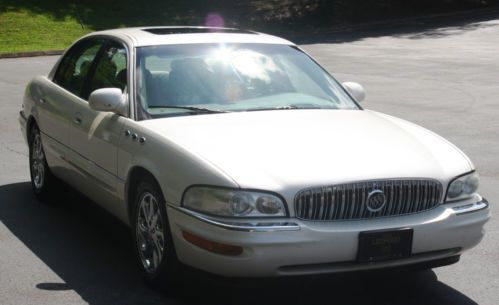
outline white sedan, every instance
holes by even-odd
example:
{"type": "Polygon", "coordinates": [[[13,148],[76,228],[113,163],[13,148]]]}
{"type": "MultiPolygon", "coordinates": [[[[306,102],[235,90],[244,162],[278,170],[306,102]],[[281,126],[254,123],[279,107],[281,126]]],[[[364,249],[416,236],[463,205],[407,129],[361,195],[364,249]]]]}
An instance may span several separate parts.
{"type": "Polygon", "coordinates": [[[330,273],[415,265],[431,267],[457,262],[462,253],[478,244],[484,235],[483,227],[490,216],[487,201],[477,193],[479,179],[472,163],[458,148],[430,131],[398,118],[364,109],[358,103],[365,97],[362,87],[355,83],[340,84],[299,47],[282,38],[236,29],[192,27],[150,27],[111,30],[93,33],[80,39],[65,52],[48,76],[36,76],[27,86],[20,116],[22,133],[29,146],[29,162],[33,190],[39,200],[50,203],[50,195],[59,190],[61,180],[75,188],[130,226],[137,260],[144,278],[152,284],[165,286],[175,278],[183,264],[223,276],[252,277],[330,273]]]}

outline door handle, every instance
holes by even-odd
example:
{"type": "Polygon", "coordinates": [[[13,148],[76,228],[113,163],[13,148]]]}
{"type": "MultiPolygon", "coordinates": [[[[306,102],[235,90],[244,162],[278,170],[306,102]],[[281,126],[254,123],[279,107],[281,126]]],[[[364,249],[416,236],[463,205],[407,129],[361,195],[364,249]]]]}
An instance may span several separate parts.
{"type": "Polygon", "coordinates": [[[73,121],[75,124],[80,125],[81,125],[82,121],[82,118],[80,113],[76,113],[75,115],[74,113],[73,121]]]}
{"type": "Polygon", "coordinates": [[[39,101],[41,104],[45,104],[46,103],[46,99],[44,97],[40,97],[39,101]]]}

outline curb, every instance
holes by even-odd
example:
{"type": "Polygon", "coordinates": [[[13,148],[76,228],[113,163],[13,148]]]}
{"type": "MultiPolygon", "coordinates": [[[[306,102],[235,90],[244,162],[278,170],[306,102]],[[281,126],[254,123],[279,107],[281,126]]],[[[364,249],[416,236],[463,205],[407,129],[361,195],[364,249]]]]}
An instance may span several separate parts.
{"type": "Polygon", "coordinates": [[[0,59],[7,58],[15,58],[26,57],[45,56],[49,56],[60,55],[65,51],[63,50],[53,50],[49,51],[37,51],[25,52],[5,53],[0,53],[0,59]]]}

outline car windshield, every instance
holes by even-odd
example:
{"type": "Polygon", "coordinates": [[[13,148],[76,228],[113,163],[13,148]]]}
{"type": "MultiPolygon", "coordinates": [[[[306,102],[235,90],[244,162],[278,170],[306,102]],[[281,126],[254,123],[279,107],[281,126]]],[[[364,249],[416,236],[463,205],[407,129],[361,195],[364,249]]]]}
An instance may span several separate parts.
{"type": "Polygon", "coordinates": [[[356,104],[333,78],[307,55],[294,46],[271,44],[190,44],[142,47],[137,49],[137,96],[144,119],[174,115],[243,111],[301,109],[359,109],[356,104]]]}

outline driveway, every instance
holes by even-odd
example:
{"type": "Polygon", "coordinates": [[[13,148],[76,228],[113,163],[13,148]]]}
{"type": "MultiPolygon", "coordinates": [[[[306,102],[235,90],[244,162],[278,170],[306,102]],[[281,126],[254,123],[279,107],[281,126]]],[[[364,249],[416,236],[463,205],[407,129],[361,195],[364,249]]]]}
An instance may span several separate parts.
{"type": "Polygon", "coordinates": [[[367,95],[364,107],[403,118],[421,125],[445,137],[466,152],[474,162],[482,179],[481,192],[492,204],[492,219],[487,226],[487,235],[481,244],[464,255],[458,264],[425,272],[398,274],[355,275],[346,277],[315,277],[256,281],[217,279],[193,272],[183,290],[175,296],[166,296],[151,290],[144,285],[133,265],[128,229],[83,197],[70,190],[62,190],[54,207],[37,203],[30,191],[27,148],[20,135],[17,119],[25,84],[34,74],[47,74],[57,57],[42,57],[0,60],[0,193],[0,305],[19,304],[90,304],[97,305],[120,304],[302,304],[484,304],[496,305],[499,298],[499,216],[496,206],[499,200],[499,17],[490,15],[469,19],[425,22],[366,30],[308,37],[302,46],[341,81],[358,81],[366,87],[367,95]]]}

